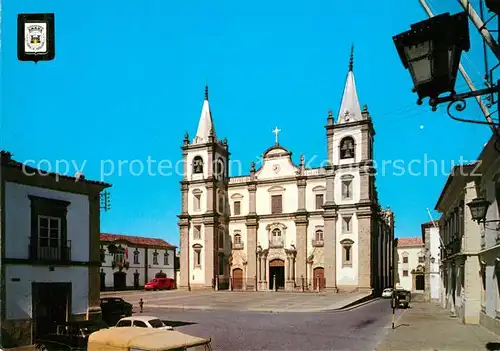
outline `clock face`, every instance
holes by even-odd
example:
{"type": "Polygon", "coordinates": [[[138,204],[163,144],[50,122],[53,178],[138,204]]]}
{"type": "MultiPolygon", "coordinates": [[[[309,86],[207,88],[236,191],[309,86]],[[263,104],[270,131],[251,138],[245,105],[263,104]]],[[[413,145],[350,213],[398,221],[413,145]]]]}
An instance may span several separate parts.
{"type": "Polygon", "coordinates": [[[273,172],[275,173],[279,173],[280,170],[280,166],[278,164],[274,164],[276,165],[273,165],[273,172]]]}

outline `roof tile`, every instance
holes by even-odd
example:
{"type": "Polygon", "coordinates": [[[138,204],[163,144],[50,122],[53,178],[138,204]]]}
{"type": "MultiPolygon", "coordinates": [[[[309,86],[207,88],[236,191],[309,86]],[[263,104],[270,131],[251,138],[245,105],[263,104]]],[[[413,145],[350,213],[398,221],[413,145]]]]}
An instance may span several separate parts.
{"type": "Polygon", "coordinates": [[[124,241],[128,242],[133,245],[149,246],[154,247],[172,248],[176,248],[176,246],[169,243],[162,239],[134,236],[124,235],[120,234],[100,233],[100,240],[105,242],[124,241]]]}
{"type": "Polygon", "coordinates": [[[422,246],[424,245],[424,243],[421,237],[411,237],[409,238],[398,238],[398,242],[397,246],[400,247],[422,246]]]}

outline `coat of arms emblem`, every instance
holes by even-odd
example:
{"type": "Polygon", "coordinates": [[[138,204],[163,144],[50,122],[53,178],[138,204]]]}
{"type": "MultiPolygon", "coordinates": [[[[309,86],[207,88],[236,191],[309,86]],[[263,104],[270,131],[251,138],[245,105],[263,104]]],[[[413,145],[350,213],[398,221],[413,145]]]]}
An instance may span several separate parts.
{"type": "Polygon", "coordinates": [[[46,32],[44,24],[27,24],[25,28],[25,40],[26,52],[37,53],[46,53],[46,32]]]}

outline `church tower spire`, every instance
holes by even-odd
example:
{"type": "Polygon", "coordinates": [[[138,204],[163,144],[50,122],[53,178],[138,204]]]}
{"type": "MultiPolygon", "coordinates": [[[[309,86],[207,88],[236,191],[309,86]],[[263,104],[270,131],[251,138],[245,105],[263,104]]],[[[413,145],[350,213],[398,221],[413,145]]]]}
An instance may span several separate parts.
{"type": "Polygon", "coordinates": [[[353,71],[354,57],[354,46],[351,46],[351,52],[349,62],[349,68],[340,108],[337,121],[340,123],[344,123],[361,120],[362,118],[361,110],[356,88],[355,80],[353,71]]]}
{"type": "Polygon", "coordinates": [[[193,141],[194,144],[201,144],[209,142],[209,137],[213,136],[215,140],[215,127],[213,121],[209,103],[208,94],[208,86],[205,86],[205,96],[199,121],[197,132],[195,137],[193,141]]]}

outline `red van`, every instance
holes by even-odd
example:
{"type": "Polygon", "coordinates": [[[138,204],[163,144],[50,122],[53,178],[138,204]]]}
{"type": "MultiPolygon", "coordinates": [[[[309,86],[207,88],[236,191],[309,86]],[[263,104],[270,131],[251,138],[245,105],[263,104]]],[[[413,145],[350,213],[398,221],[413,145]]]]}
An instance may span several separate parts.
{"type": "Polygon", "coordinates": [[[147,290],[167,290],[174,289],[176,288],[175,284],[175,280],[171,278],[155,278],[145,284],[144,289],[147,290]]]}

